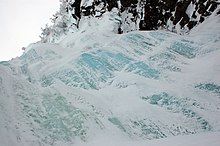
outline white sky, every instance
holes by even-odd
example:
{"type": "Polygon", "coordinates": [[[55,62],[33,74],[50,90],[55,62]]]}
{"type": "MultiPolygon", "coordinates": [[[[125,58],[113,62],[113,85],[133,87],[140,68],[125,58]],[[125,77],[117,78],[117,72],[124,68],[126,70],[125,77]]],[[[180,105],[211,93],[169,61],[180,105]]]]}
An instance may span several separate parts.
{"type": "Polygon", "coordinates": [[[44,27],[46,23],[50,23],[50,19],[54,13],[58,10],[59,10],[59,0],[0,0],[0,61],[7,60],[20,55],[22,54],[22,52],[21,48],[24,47],[28,46],[29,44],[34,42],[39,41],[39,36],[41,33],[41,27],[44,27]]]}

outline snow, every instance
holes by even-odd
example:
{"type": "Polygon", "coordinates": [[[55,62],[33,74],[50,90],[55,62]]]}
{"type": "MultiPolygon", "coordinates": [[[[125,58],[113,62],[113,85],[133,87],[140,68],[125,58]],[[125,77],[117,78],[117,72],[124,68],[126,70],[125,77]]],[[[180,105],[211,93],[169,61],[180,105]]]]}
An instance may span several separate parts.
{"type": "Polygon", "coordinates": [[[218,132],[215,132],[211,133],[207,133],[192,135],[180,136],[169,138],[160,139],[156,140],[146,141],[122,141],[121,139],[117,141],[112,141],[107,138],[102,138],[98,140],[86,144],[82,144],[82,146],[104,146],[102,145],[109,146],[132,146],[136,145],[140,146],[144,146],[148,145],[153,146],[192,146],[219,146],[220,144],[219,137],[220,139],[220,133],[218,132]]]}
{"type": "Polygon", "coordinates": [[[192,1],[187,8],[186,13],[187,14],[189,18],[191,18],[193,13],[195,9],[195,5],[193,5],[192,1]]]}
{"type": "Polygon", "coordinates": [[[92,6],[93,0],[82,0],[81,2],[81,6],[86,6],[84,7],[92,6]]]}
{"type": "Polygon", "coordinates": [[[117,0],[118,8],[121,9],[122,5],[121,6],[121,1],[119,0],[117,0]]]}
{"type": "Polygon", "coordinates": [[[182,36],[166,31],[148,31],[144,32],[136,31],[120,35],[113,33],[118,21],[115,12],[106,13],[99,20],[95,19],[83,18],[81,26],[74,34],[68,33],[58,44],[42,43],[36,43],[29,46],[22,56],[8,62],[0,62],[0,143],[5,146],[16,145],[20,146],[43,145],[63,146],[67,145],[86,146],[98,146],[104,145],[108,146],[135,145],[141,146],[148,145],[162,146],[169,145],[190,145],[219,146],[220,130],[220,80],[219,76],[220,68],[220,45],[219,41],[220,33],[219,25],[220,21],[218,16],[213,15],[205,22],[196,28],[188,35],[182,36]]]}

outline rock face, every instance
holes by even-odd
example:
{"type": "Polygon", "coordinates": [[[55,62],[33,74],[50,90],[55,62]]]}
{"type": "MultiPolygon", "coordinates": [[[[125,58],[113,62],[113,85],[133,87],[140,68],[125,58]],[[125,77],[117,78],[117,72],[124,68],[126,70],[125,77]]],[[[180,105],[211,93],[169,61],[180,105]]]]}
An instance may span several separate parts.
{"type": "MultiPolygon", "coordinates": [[[[217,9],[220,2],[217,0],[61,0],[61,8],[58,17],[56,14],[54,19],[54,25],[52,29],[54,36],[59,36],[63,31],[67,31],[75,26],[79,28],[82,23],[82,18],[97,18],[103,17],[103,14],[110,12],[114,12],[118,16],[117,33],[124,33],[129,32],[135,30],[149,30],[166,29],[179,34],[186,33],[195,26],[201,23],[217,9]],[[59,23],[67,25],[61,25],[66,27],[60,27],[59,23]],[[59,29],[57,32],[57,25],[59,29]]],[[[48,39],[44,39],[51,35],[51,30],[47,30],[42,37],[44,42],[48,42],[48,39]]]]}

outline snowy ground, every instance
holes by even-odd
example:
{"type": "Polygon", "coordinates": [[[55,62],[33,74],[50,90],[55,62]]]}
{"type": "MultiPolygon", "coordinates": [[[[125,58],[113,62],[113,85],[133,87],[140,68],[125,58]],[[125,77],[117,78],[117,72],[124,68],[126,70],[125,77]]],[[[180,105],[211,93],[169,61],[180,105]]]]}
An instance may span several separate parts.
{"type": "MultiPolygon", "coordinates": [[[[108,139],[102,138],[104,139],[99,139],[99,140],[88,143],[80,144],[82,146],[187,146],[219,146],[220,144],[220,139],[219,141],[220,135],[220,133],[218,132],[211,132],[213,133],[209,133],[197,134],[193,135],[179,136],[168,138],[154,140],[148,141],[120,141],[122,140],[116,141],[112,141],[108,139]]],[[[78,145],[77,143],[76,145],[78,145]]]]}

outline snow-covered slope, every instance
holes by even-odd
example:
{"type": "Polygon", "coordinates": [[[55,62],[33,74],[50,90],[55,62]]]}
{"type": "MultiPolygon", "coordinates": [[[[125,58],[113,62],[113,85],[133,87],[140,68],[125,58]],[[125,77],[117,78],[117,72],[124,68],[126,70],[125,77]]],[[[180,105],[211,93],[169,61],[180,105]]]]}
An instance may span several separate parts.
{"type": "MultiPolygon", "coordinates": [[[[136,31],[120,35],[114,34],[112,22],[108,17],[102,17],[99,22],[91,19],[85,20],[81,28],[73,34],[68,34],[59,44],[39,43],[30,45],[22,56],[7,62],[0,62],[0,145],[9,146],[26,146],[54,145],[58,146],[69,145],[79,146],[84,145],[103,145],[103,142],[110,145],[143,145],[153,142],[152,139],[171,138],[178,135],[194,135],[211,132],[209,136],[215,145],[220,144],[215,140],[219,138],[220,124],[220,35],[220,17],[213,15],[203,24],[196,28],[187,36],[181,36],[165,31],[154,31],[144,32],[136,31]]],[[[199,143],[197,139],[207,137],[203,135],[194,139],[199,143]]]]}
{"type": "Polygon", "coordinates": [[[135,141],[125,140],[121,139],[117,141],[109,141],[109,139],[107,138],[97,139],[93,141],[87,143],[81,144],[83,143],[76,143],[76,145],[87,146],[104,146],[102,145],[109,146],[151,146],[193,146],[219,146],[220,144],[219,140],[220,134],[219,132],[213,132],[209,133],[210,132],[206,133],[191,135],[180,136],[172,137],[161,139],[157,139],[149,141],[135,141]]]}

